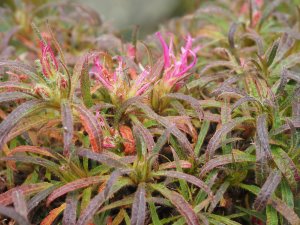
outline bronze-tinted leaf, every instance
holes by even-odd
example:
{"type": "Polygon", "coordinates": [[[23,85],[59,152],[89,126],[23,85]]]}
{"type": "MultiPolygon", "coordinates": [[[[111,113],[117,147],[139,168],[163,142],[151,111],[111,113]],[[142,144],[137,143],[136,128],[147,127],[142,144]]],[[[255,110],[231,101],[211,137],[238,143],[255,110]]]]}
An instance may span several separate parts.
{"type": "Polygon", "coordinates": [[[28,211],[29,212],[33,209],[42,201],[48,197],[52,192],[53,191],[57,188],[54,184],[53,186],[50,186],[50,187],[43,190],[39,192],[29,200],[27,205],[28,211]]]}
{"type": "Polygon", "coordinates": [[[40,225],[51,225],[53,224],[55,220],[59,215],[66,207],[66,203],[61,204],[59,207],[58,207],[51,210],[47,216],[41,221],[40,225]]]}
{"type": "Polygon", "coordinates": [[[299,225],[300,223],[300,219],[298,215],[295,212],[293,208],[291,208],[288,206],[281,200],[277,198],[273,198],[270,200],[270,204],[282,215],[283,215],[286,220],[292,225],[299,225]]]}
{"type": "Polygon", "coordinates": [[[83,106],[78,105],[74,105],[74,107],[78,112],[82,123],[89,136],[92,149],[95,152],[101,152],[103,151],[102,144],[103,137],[102,136],[102,131],[100,123],[97,119],[93,114],[93,113],[83,106]]]}
{"type": "Polygon", "coordinates": [[[26,74],[27,75],[35,81],[41,81],[42,79],[36,73],[35,69],[32,67],[21,62],[9,60],[0,60],[0,66],[2,67],[6,67],[10,69],[11,70],[16,71],[22,74],[26,74]]]}

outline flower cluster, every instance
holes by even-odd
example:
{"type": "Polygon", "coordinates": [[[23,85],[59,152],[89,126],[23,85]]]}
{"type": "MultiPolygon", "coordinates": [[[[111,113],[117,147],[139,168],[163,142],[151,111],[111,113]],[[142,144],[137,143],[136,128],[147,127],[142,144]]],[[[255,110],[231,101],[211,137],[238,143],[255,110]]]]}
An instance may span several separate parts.
{"type": "Polygon", "coordinates": [[[163,75],[162,80],[164,84],[171,88],[176,84],[181,81],[189,75],[188,72],[193,68],[194,68],[197,62],[197,58],[196,53],[198,49],[192,49],[192,45],[193,41],[192,37],[188,34],[185,46],[181,48],[181,53],[179,58],[178,60],[173,50],[173,38],[172,36],[170,42],[169,47],[167,44],[160,33],[158,31],[156,34],[158,38],[159,39],[163,49],[164,61],[164,71],[163,75]],[[192,57],[192,59],[190,63],[189,62],[189,58],[192,57]]]}

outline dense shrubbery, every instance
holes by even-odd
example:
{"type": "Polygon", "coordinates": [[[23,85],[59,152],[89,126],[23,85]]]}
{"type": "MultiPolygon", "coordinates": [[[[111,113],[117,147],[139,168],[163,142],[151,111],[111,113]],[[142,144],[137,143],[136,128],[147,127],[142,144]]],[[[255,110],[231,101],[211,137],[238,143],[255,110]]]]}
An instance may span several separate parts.
{"type": "Polygon", "coordinates": [[[154,225],[171,224],[224,224],[228,225],[247,224],[300,224],[300,197],[299,192],[300,170],[300,66],[300,14],[299,1],[287,0],[219,1],[206,1],[192,14],[174,19],[163,25],[157,33],[149,36],[144,41],[138,40],[135,31],[131,43],[125,43],[119,38],[119,34],[101,21],[95,12],[78,4],[58,4],[13,6],[1,9],[1,27],[6,31],[1,33],[0,58],[1,73],[0,92],[0,206],[1,222],[7,224],[10,218],[20,224],[114,224],[154,225]]]}

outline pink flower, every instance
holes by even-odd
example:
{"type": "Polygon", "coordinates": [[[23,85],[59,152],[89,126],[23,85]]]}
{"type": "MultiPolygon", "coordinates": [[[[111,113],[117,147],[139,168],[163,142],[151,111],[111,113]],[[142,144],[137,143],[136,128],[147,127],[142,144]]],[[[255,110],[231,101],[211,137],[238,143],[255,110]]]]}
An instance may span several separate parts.
{"type": "Polygon", "coordinates": [[[196,65],[197,61],[196,50],[192,50],[192,44],[193,40],[191,36],[189,34],[187,37],[186,43],[184,47],[181,48],[181,54],[179,59],[177,59],[173,51],[173,40],[172,36],[170,42],[169,47],[161,35],[159,31],[156,34],[161,44],[163,49],[164,59],[164,70],[163,81],[165,82],[172,87],[178,82],[182,80],[187,76],[189,71],[196,65]],[[190,55],[192,58],[192,60],[189,64],[189,59],[190,55]]]}
{"type": "Polygon", "coordinates": [[[148,69],[142,68],[142,71],[136,78],[132,79],[128,82],[128,75],[124,73],[125,68],[125,64],[123,61],[122,57],[118,56],[114,58],[118,61],[118,67],[112,70],[105,67],[100,61],[97,56],[94,60],[94,65],[90,71],[90,74],[94,76],[96,80],[100,81],[101,84],[111,93],[118,96],[118,97],[123,99],[127,99],[131,97],[142,95],[146,90],[148,90],[154,80],[150,80],[149,77],[150,73],[148,69]]]}
{"type": "Polygon", "coordinates": [[[40,60],[42,67],[42,71],[45,77],[49,78],[54,76],[54,74],[53,73],[58,71],[58,64],[53,51],[50,45],[51,44],[45,43],[42,41],[40,42],[42,53],[42,55],[40,60]]]}

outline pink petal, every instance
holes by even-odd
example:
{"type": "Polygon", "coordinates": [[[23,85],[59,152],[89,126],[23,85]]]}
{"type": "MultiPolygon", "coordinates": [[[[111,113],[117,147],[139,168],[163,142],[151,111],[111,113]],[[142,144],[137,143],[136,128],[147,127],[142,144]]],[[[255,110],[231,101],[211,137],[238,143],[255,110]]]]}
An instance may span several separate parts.
{"type": "Polygon", "coordinates": [[[151,83],[148,83],[146,84],[139,89],[136,93],[137,97],[139,95],[141,95],[150,87],[151,83]]]}
{"type": "Polygon", "coordinates": [[[180,77],[196,65],[197,61],[197,59],[196,55],[193,51],[189,50],[187,51],[193,56],[193,60],[189,65],[184,68],[183,69],[183,70],[174,76],[179,77],[180,77]]]}
{"type": "Polygon", "coordinates": [[[165,69],[169,67],[170,67],[170,62],[169,49],[165,41],[162,37],[159,31],[158,33],[157,31],[156,36],[158,37],[163,48],[164,60],[164,65],[165,69]]]}

